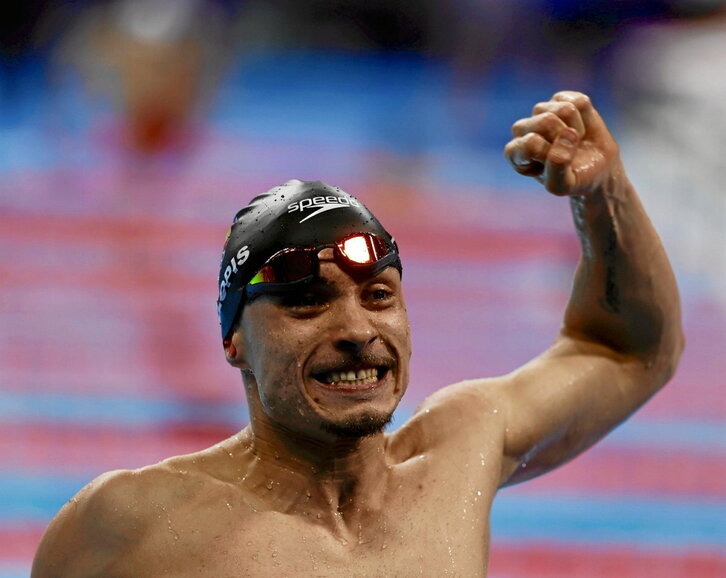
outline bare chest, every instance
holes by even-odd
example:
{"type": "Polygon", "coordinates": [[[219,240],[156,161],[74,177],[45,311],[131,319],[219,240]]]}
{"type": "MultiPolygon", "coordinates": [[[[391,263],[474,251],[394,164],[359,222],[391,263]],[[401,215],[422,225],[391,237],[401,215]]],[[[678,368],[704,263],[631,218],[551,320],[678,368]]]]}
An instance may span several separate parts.
{"type": "Polygon", "coordinates": [[[390,489],[376,509],[326,512],[300,507],[290,512],[252,510],[246,505],[227,499],[210,504],[202,510],[166,511],[149,532],[147,538],[127,560],[143,566],[155,575],[228,577],[261,576],[344,576],[349,577],[380,576],[485,576],[488,547],[488,525],[491,491],[471,484],[438,484],[427,488],[425,481],[417,480],[390,489]]]}

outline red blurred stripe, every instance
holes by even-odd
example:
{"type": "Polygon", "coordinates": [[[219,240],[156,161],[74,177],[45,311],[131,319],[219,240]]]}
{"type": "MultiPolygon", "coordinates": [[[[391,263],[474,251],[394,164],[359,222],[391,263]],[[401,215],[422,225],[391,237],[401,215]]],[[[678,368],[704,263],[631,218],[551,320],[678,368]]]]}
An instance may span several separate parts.
{"type": "MultiPolygon", "coordinates": [[[[127,251],[137,248],[152,252],[156,249],[178,253],[183,248],[198,250],[205,248],[222,248],[224,224],[192,222],[136,215],[125,217],[93,216],[66,216],[59,218],[52,216],[22,215],[0,215],[0,239],[11,241],[43,245],[50,241],[61,241],[68,244],[97,245],[111,249],[122,247],[127,251]]],[[[419,218],[399,216],[388,220],[406,256],[424,255],[435,258],[473,259],[481,261],[529,257],[575,258],[578,253],[575,235],[554,233],[549,231],[496,230],[453,222],[442,213],[428,213],[419,217],[424,219],[428,226],[422,226],[419,218]],[[432,238],[431,232],[435,227],[436,235],[432,238]]],[[[155,265],[163,266],[163,260],[155,265]]]]}
{"type": "Polygon", "coordinates": [[[34,555],[43,533],[45,530],[45,525],[24,525],[20,527],[0,528],[0,561],[15,561],[20,562],[27,561],[29,566],[34,555]]]}

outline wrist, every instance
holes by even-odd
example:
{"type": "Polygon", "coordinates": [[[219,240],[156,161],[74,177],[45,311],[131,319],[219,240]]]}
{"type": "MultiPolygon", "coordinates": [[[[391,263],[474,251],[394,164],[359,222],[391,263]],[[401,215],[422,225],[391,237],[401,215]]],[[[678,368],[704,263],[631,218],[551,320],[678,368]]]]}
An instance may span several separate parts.
{"type": "Polygon", "coordinates": [[[576,194],[571,195],[570,199],[573,212],[581,217],[595,218],[605,213],[613,215],[616,211],[618,205],[628,200],[633,195],[633,188],[619,159],[610,170],[595,184],[589,190],[576,194]]]}

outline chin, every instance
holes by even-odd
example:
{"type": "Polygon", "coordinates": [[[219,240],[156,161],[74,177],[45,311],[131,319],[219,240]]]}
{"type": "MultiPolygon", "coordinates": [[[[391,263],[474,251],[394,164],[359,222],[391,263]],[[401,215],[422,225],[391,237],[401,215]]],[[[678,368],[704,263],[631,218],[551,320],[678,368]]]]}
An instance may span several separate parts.
{"type": "Polygon", "coordinates": [[[382,432],[392,419],[392,413],[386,414],[367,414],[351,417],[341,421],[335,422],[328,422],[323,425],[323,429],[328,433],[332,434],[342,439],[358,439],[374,435],[382,432]]]}

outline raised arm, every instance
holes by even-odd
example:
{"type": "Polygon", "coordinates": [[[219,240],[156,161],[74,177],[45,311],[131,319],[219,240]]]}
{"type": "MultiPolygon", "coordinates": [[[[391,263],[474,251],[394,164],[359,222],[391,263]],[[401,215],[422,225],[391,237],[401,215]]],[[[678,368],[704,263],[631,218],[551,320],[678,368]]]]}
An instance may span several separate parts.
{"type": "Polygon", "coordinates": [[[541,356],[497,383],[496,398],[506,408],[502,484],[516,483],[552,469],[587,448],[630,415],[668,381],[674,370],[683,347],[678,293],[671,268],[658,237],[624,171],[617,145],[587,96],[574,92],[559,92],[549,101],[535,105],[532,116],[514,123],[513,137],[504,150],[515,171],[539,180],[551,194],[569,197],[582,252],[562,329],[553,346],[541,356]]]}

